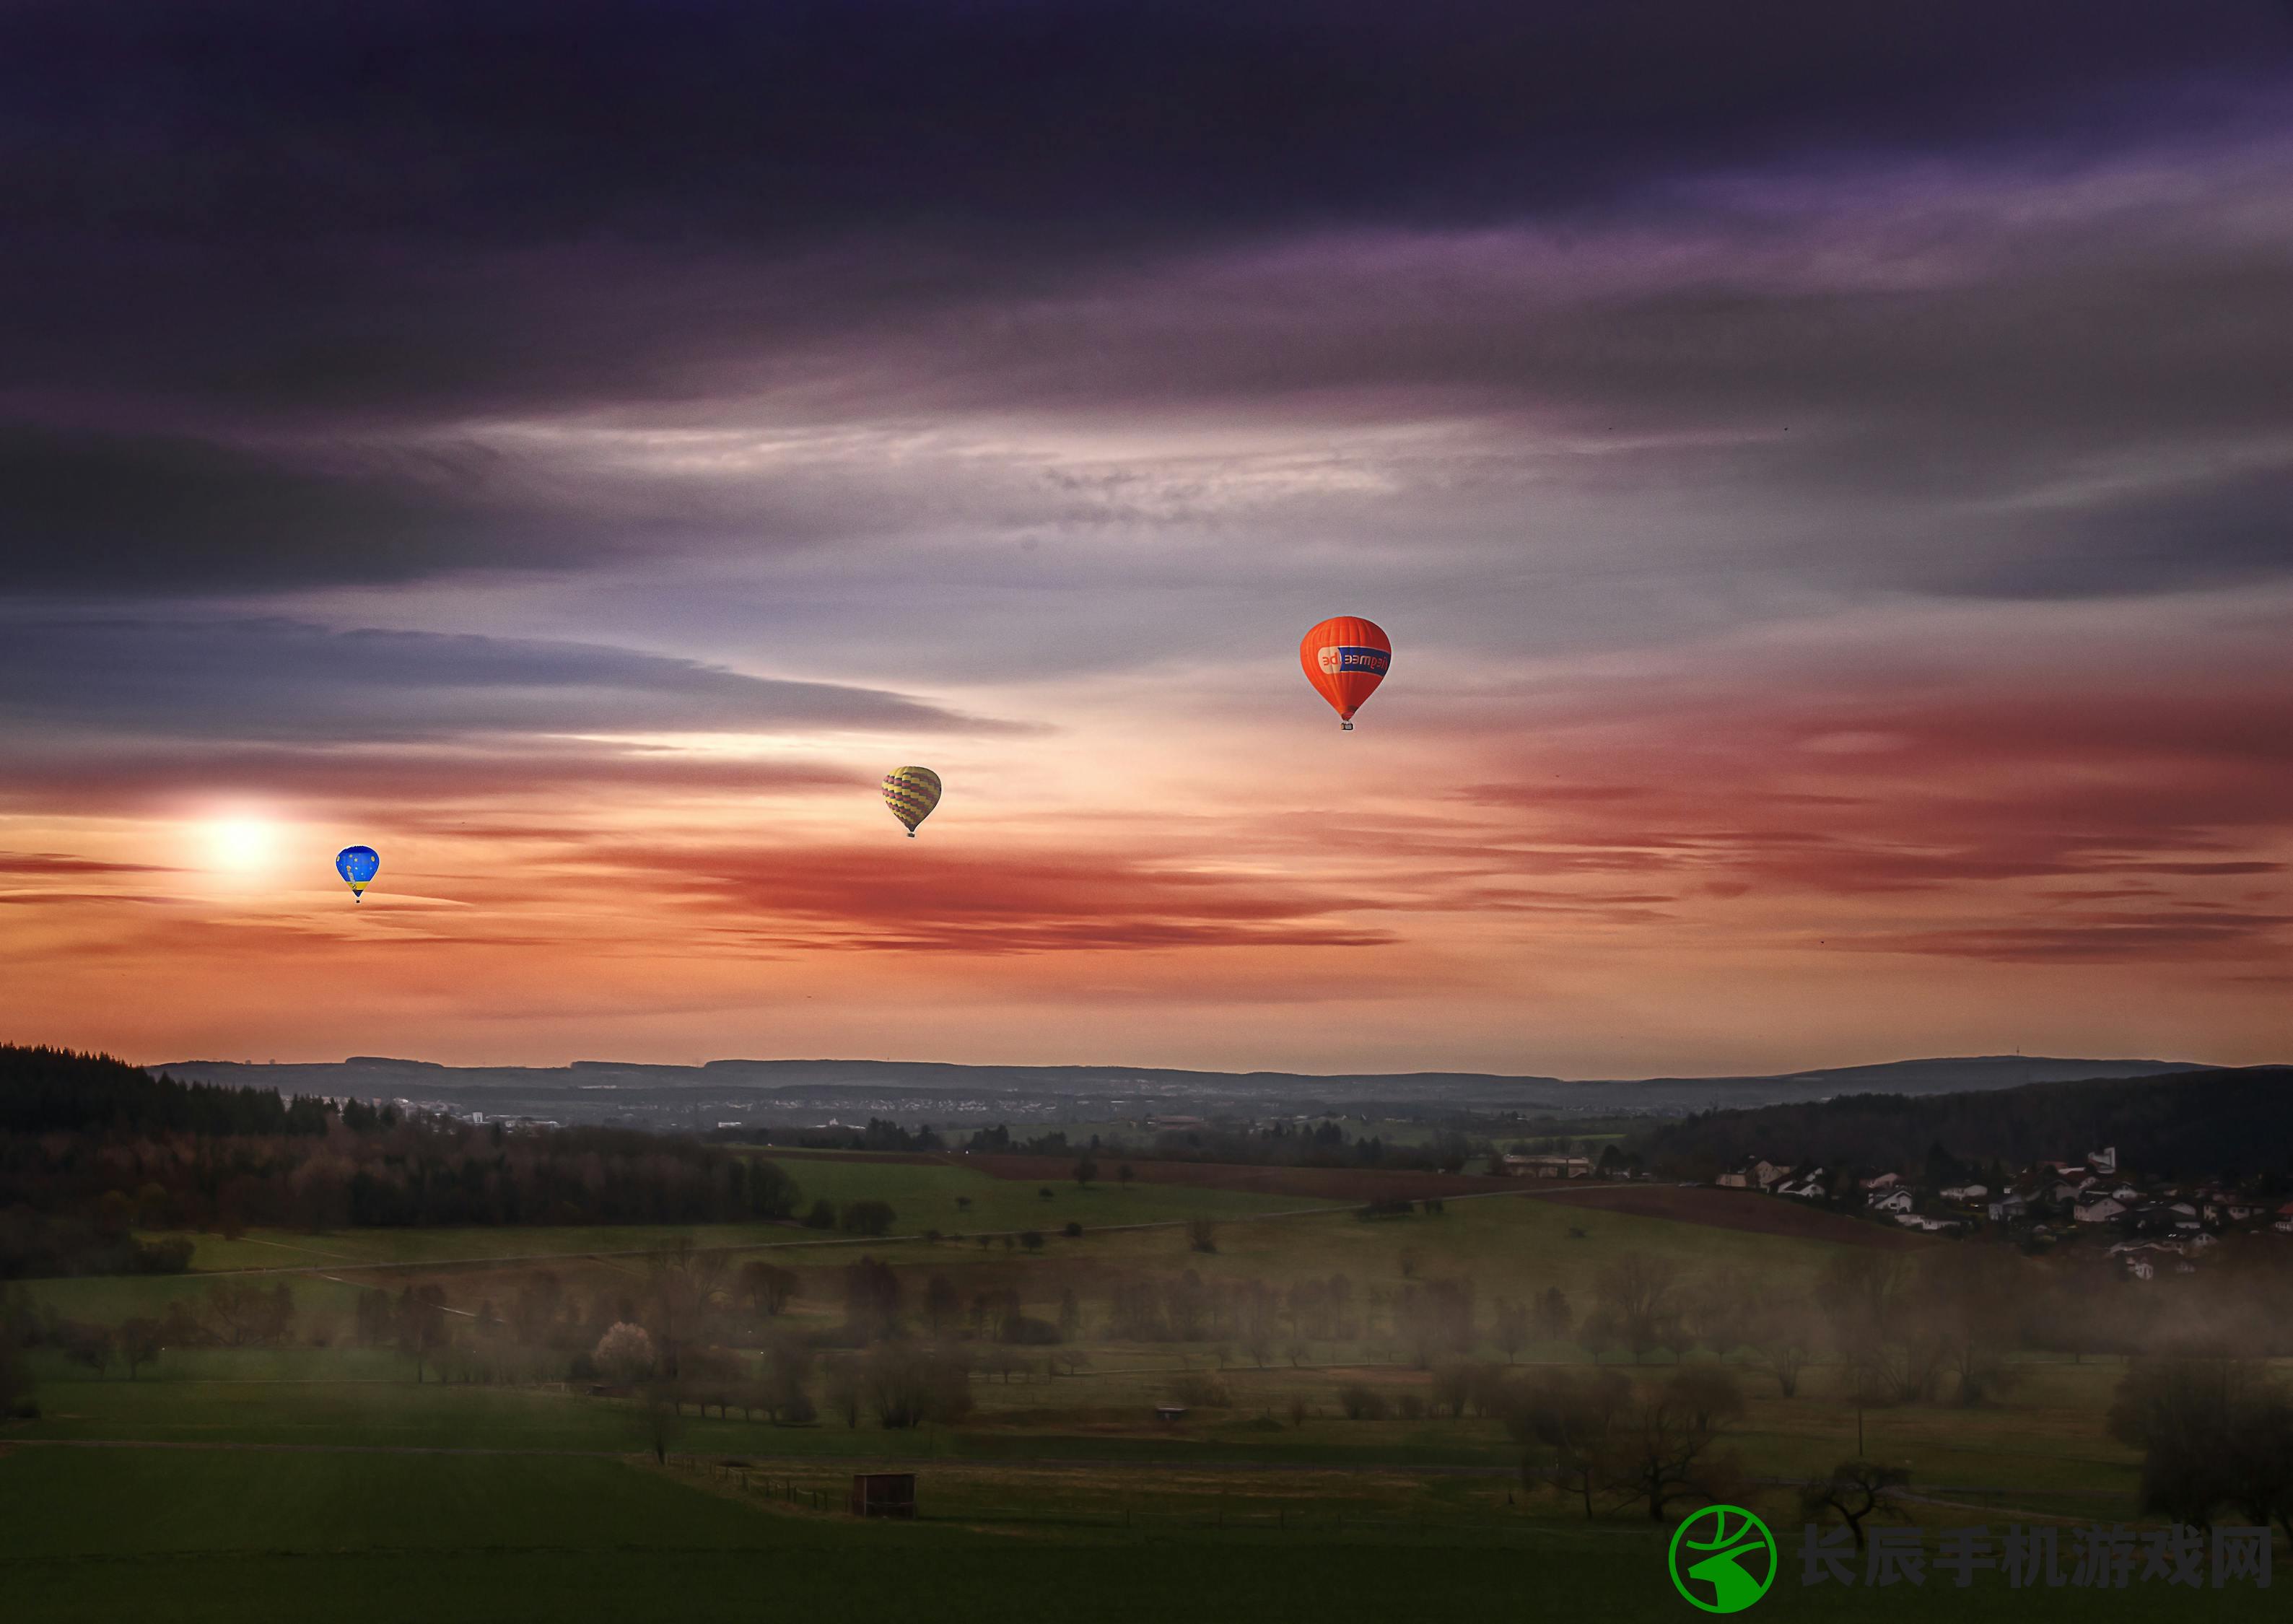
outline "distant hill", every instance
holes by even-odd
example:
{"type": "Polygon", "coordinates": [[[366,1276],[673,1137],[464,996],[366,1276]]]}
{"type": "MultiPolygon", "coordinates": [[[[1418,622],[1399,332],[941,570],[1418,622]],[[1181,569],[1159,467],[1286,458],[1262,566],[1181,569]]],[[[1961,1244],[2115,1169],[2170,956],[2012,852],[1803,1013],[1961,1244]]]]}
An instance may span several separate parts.
{"type": "Polygon", "coordinates": [[[1761,1157],[1774,1162],[1918,1172],[1935,1148],[1959,1163],[1981,1166],[1999,1163],[2016,1170],[2039,1160],[2077,1160],[2092,1149],[2115,1147],[2121,1169],[2170,1177],[2293,1175],[2293,1067],[2277,1066],[2039,1084],[1987,1092],[1911,1097],[1900,1093],[1874,1093],[1709,1113],[1647,1129],[1634,1142],[1651,1166],[1666,1173],[1708,1173],[1761,1157]]]}
{"type": "Polygon", "coordinates": [[[451,1068],[421,1060],[365,1056],[336,1063],[259,1064],[188,1060],[153,1068],[182,1078],[318,1094],[412,1098],[481,1110],[584,1120],[623,1120],[662,1126],[712,1125],[721,1116],[793,1122],[876,1115],[940,1125],[1131,1117],[1181,1110],[1193,1115],[1334,1111],[1366,1116],[1430,1116],[1443,1111],[1681,1115],[1721,1106],[1757,1105],[1870,1091],[1911,1095],[2005,1088],[2046,1081],[2143,1076],[2206,1069],[2194,1062],[2006,1056],[1919,1060],[1761,1076],[1582,1080],[1455,1072],[1300,1074],[1270,1071],[1228,1072],[1098,1065],[1014,1067],[845,1060],[724,1060],[696,1067],[584,1060],[562,1068],[451,1068]]]}

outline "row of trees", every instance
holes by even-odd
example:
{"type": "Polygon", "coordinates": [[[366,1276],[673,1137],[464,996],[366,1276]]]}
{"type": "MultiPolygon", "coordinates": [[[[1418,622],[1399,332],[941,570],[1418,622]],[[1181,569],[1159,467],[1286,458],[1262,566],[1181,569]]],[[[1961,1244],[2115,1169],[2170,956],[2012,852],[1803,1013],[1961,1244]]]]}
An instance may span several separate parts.
{"type": "Polygon", "coordinates": [[[1105,1158],[1340,1168],[1371,1168],[1457,1173],[1474,1158],[1493,1153],[1490,1141],[1444,1129],[1422,1144],[1349,1134],[1333,1120],[1307,1127],[1278,1121],[1265,1127],[1206,1125],[1162,1130],[1142,1143],[1093,1134],[1087,1142],[1077,1145],[1063,1129],[1020,1137],[1002,1125],[974,1131],[963,1148],[975,1154],[1017,1154],[1078,1159],[1078,1166],[1105,1158]]]}
{"type": "MultiPolygon", "coordinates": [[[[0,1278],[74,1272],[138,1272],[182,1266],[184,1242],[139,1243],[134,1228],[214,1228],[230,1235],[255,1223],[305,1229],[582,1222],[676,1224],[783,1220],[795,1213],[799,1192],[780,1165],[679,1139],[622,1130],[583,1128],[513,1135],[450,1119],[422,1117],[358,1133],[330,1114],[321,1131],[266,1137],[0,1135],[0,1278]]],[[[888,1206],[859,1201],[845,1210],[854,1226],[891,1222],[888,1206]]]]}

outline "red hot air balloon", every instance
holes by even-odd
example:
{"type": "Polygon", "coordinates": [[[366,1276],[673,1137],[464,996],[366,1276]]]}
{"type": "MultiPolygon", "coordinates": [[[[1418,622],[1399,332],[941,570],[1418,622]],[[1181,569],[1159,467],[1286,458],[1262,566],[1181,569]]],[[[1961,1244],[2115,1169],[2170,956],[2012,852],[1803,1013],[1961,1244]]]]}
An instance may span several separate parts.
{"type": "Polygon", "coordinates": [[[1376,624],[1359,617],[1341,616],[1324,621],[1307,633],[1299,650],[1305,677],[1340,714],[1342,729],[1353,730],[1353,715],[1377,688],[1390,668],[1392,649],[1386,635],[1376,624]]]}

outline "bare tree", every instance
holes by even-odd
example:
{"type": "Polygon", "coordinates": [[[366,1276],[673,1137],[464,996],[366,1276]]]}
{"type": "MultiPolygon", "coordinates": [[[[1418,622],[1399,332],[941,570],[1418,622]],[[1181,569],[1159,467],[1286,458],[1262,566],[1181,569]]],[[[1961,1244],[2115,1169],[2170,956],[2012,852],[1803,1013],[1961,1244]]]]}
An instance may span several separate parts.
{"type": "Polygon", "coordinates": [[[1812,1359],[1818,1338],[1818,1325],[1812,1310],[1803,1299],[1768,1297],[1754,1303],[1746,1317],[1745,1336],[1754,1360],[1773,1376],[1782,1397],[1795,1397],[1803,1370],[1812,1359]]]}
{"type": "Polygon", "coordinates": [[[1607,1484],[1621,1504],[1645,1503],[1650,1520],[1662,1521],[1671,1505],[1681,1499],[1712,1501],[1728,1498],[1740,1475],[1736,1458],[1722,1447],[1726,1420],[1706,1407],[1712,1396],[1691,1392],[1677,1377],[1652,1399],[1641,1401],[1617,1433],[1607,1484]]]}
{"type": "Polygon", "coordinates": [[[824,1396],[831,1409],[843,1417],[848,1428],[857,1428],[861,1409],[863,1391],[858,1362],[850,1356],[839,1354],[824,1361],[824,1396]]]}
{"type": "Polygon", "coordinates": [[[1509,1363],[1513,1362],[1519,1352],[1527,1344],[1530,1315],[1526,1305],[1510,1299],[1498,1299],[1494,1314],[1494,1341],[1509,1363]]]}
{"type": "Polygon", "coordinates": [[[1524,1446],[1522,1474],[1525,1485],[1545,1484],[1561,1495],[1579,1500],[1588,1519],[1595,1514],[1594,1499],[1611,1474],[1616,1430],[1632,1394],[1631,1384],[1616,1371],[1559,1369],[1542,1373],[1516,1390],[1504,1420],[1509,1433],[1524,1446]]]}
{"type": "Polygon", "coordinates": [[[643,1437],[656,1457],[657,1463],[665,1464],[667,1450],[682,1433],[681,1393],[674,1380],[647,1384],[641,1397],[636,1412],[643,1437]]]}
{"type": "Polygon", "coordinates": [[[2007,1358],[2016,1340],[2018,1312],[2031,1287],[2032,1266],[2016,1254],[1998,1246],[1962,1246],[1934,1254],[1921,1275],[1918,1307],[1923,1318],[1939,1331],[1942,1343],[1941,1363],[1956,1376],[1956,1400],[1962,1406],[1973,1406],[2011,1390],[2022,1373],[2007,1358]]]}
{"type": "Polygon", "coordinates": [[[443,1288],[434,1285],[409,1287],[397,1302],[396,1331],[399,1350],[414,1360],[418,1384],[425,1380],[425,1367],[433,1355],[448,1347],[451,1339],[446,1320],[443,1288]]]}
{"type": "Polygon", "coordinates": [[[1673,1297],[1680,1271],[1671,1261],[1641,1254],[1629,1254],[1601,1271],[1596,1282],[1597,1311],[1586,1323],[1584,1336],[1592,1345],[1629,1349],[1637,1363],[1657,1347],[1677,1346],[1681,1337],[1679,1308],[1673,1297]]]}
{"type": "Polygon", "coordinates": [[[1827,1477],[1811,1480],[1801,1487],[1800,1500],[1803,1514],[1811,1521],[1820,1519],[1827,1512],[1836,1513],[1850,1529],[1858,1550],[1865,1547],[1864,1522],[1883,1506],[1888,1490],[1909,1482],[1909,1471],[1855,1458],[1837,1464],[1827,1477]]]}
{"type": "Polygon", "coordinates": [[[795,1271],[766,1262],[755,1261],[743,1264],[739,1276],[741,1298],[758,1311],[769,1317],[779,1315],[796,1294],[800,1280],[795,1271]]]}
{"type": "Polygon", "coordinates": [[[1448,1410],[1453,1419],[1462,1418],[1468,1405],[1473,1401],[1482,1379],[1479,1367],[1465,1361],[1451,1361],[1435,1367],[1432,1373],[1432,1384],[1435,1404],[1448,1410]]]}
{"type": "Polygon", "coordinates": [[[663,1376],[677,1375],[684,1342],[699,1335],[704,1311],[721,1292],[729,1261],[723,1252],[697,1248],[689,1237],[680,1237],[647,1258],[648,1300],[656,1344],[657,1361],[663,1376]]]}
{"type": "Polygon", "coordinates": [[[1538,1336],[1546,1341],[1560,1341],[1568,1336],[1574,1322],[1573,1310],[1565,1294],[1557,1285],[1548,1288],[1536,1301],[1535,1314],[1538,1336]]]}
{"type": "Polygon", "coordinates": [[[126,1320],[119,1328],[119,1345],[122,1357],[131,1380],[134,1379],[139,1368],[157,1361],[164,1349],[163,1330],[158,1320],[144,1316],[126,1320]]]}
{"type": "Polygon", "coordinates": [[[2281,1517],[2293,1486],[2293,1407],[2268,1379],[2265,1365],[2213,1349],[2137,1360],[2124,1375],[2107,1421],[2113,1436],[2144,1451],[2141,1486],[2142,1510],[2206,1527],[2224,1503],[2235,1504],[2257,1522],[2281,1517]]]}
{"type": "Polygon", "coordinates": [[[887,1429],[907,1429],[929,1422],[948,1422],[959,1419],[972,1409],[969,1363],[958,1350],[927,1348],[903,1341],[884,1344],[868,1355],[861,1369],[861,1382],[881,1425],[887,1429]]]}
{"type": "Polygon", "coordinates": [[[1668,1384],[1668,1395],[1687,1409],[1694,1424],[1707,1430],[1724,1426],[1742,1417],[1747,1407],[1740,1384],[1732,1373],[1718,1366],[1698,1365],[1681,1368],[1668,1384]]]}
{"type": "Polygon", "coordinates": [[[935,1273],[927,1280],[923,1305],[926,1322],[934,1338],[942,1336],[961,1311],[960,1295],[952,1280],[945,1274],[935,1273]]]}
{"type": "Polygon", "coordinates": [[[865,1255],[844,1270],[846,1322],[863,1343],[889,1337],[899,1323],[900,1289],[897,1277],[888,1266],[865,1255]]]}

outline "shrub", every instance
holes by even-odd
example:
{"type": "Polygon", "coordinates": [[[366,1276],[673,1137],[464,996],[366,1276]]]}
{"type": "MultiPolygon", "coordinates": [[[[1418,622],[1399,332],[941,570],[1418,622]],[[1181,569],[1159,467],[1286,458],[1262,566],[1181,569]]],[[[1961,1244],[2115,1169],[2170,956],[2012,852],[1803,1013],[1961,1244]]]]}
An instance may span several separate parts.
{"type": "Polygon", "coordinates": [[[960,1419],[972,1409],[969,1365],[960,1352],[918,1347],[907,1343],[887,1343],[869,1356],[860,1372],[860,1384],[883,1426],[888,1429],[905,1429],[929,1422],[950,1422],[960,1419]]]}
{"type": "Polygon", "coordinates": [[[1385,1419],[1390,1410],[1384,1395],[1373,1388],[1359,1383],[1343,1384],[1338,1391],[1338,1401],[1348,1418],[1357,1421],[1385,1419]]]}
{"type": "Polygon", "coordinates": [[[1171,1382],[1170,1392],[1176,1401],[1192,1408],[1226,1408],[1231,1406],[1233,1400],[1230,1388],[1209,1372],[1185,1372],[1171,1382]]]}

